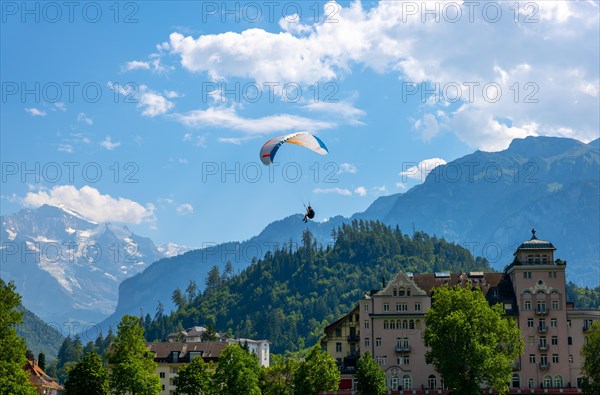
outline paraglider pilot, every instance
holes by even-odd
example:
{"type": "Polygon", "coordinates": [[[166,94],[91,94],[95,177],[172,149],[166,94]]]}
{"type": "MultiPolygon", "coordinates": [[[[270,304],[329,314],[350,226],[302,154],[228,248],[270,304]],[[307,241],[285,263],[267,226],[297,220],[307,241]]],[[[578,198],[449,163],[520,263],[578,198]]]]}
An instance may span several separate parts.
{"type": "Polygon", "coordinates": [[[315,213],[313,209],[309,204],[307,208],[306,206],[306,214],[304,215],[303,222],[307,223],[308,221],[308,219],[313,219],[315,215],[315,213]]]}

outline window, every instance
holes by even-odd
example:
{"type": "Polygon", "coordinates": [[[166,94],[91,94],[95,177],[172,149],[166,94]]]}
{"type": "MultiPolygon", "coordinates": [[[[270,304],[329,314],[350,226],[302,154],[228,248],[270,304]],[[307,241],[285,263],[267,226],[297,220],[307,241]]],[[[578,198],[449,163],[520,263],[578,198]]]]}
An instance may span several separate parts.
{"type": "Polygon", "coordinates": [[[552,363],[557,363],[559,362],[559,358],[558,354],[553,354],[552,357],[552,363]]]}
{"type": "Polygon", "coordinates": [[[370,321],[366,320],[364,322],[364,327],[365,329],[369,329],[369,322],[370,321]]]}
{"type": "Polygon", "coordinates": [[[412,381],[411,376],[407,375],[404,375],[403,378],[403,389],[412,389],[412,381]]]}
{"type": "Polygon", "coordinates": [[[556,318],[552,318],[551,321],[551,327],[557,327],[557,320],[556,318]]]}
{"type": "Polygon", "coordinates": [[[342,337],[342,332],[341,328],[336,328],[335,334],[337,338],[342,337]]]}
{"type": "Polygon", "coordinates": [[[437,385],[436,375],[430,375],[428,378],[428,388],[431,389],[436,389],[437,385]]]}
{"type": "Polygon", "coordinates": [[[554,310],[558,310],[559,308],[558,301],[554,300],[552,302],[552,309],[554,310]]]}
{"type": "Polygon", "coordinates": [[[364,306],[364,311],[367,312],[369,311],[369,307],[368,303],[365,303],[364,306]]]}
{"type": "Polygon", "coordinates": [[[409,329],[415,329],[415,327],[414,320],[409,320],[409,329]]]}
{"type": "Polygon", "coordinates": [[[528,388],[533,389],[535,388],[535,380],[533,378],[529,378],[528,381],[528,388]]]}
{"type": "Polygon", "coordinates": [[[540,364],[543,365],[548,365],[548,363],[547,354],[541,354],[540,357],[540,364]]]}
{"type": "Polygon", "coordinates": [[[378,347],[379,347],[382,345],[382,341],[381,338],[376,338],[375,346],[378,347]]]}
{"type": "Polygon", "coordinates": [[[370,346],[370,338],[365,338],[364,342],[365,348],[371,347],[370,346]]]}
{"type": "Polygon", "coordinates": [[[555,376],[554,385],[555,388],[562,388],[563,386],[563,381],[561,376],[560,375],[556,375],[558,376],[555,376]]]}
{"type": "Polygon", "coordinates": [[[572,338],[570,335],[568,338],[568,345],[572,345],[572,338]]]}
{"type": "Polygon", "coordinates": [[[406,293],[407,296],[411,296],[411,288],[407,288],[406,293]]]}
{"type": "Polygon", "coordinates": [[[162,391],[166,390],[165,389],[165,385],[163,383],[162,387],[162,391]]]}
{"type": "Polygon", "coordinates": [[[397,303],[396,306],[396,311],[400,312],[404,312],[408,311],[407,304],[408,303],[397,303]]]}
{"type": "Polygon", "coordinates": [[[530,344],[534,344],[535,342],[535,337],[533,336],[528,336],[528,341],[526,341],[530,344]]]}
{"type": "Polygon", "coordinates": [[[341,353],[342,351],[342,344],[341,342],[337,342],[336,345],[336,351],[337,353],[341,353]]]}
{"type": "Polygon", "coordinates": [[[381,365],[386,365],[386,361],[387,357],[385,356],[377,356],[376,358],[376,362],[381,365]]]}
{"type": "Polygon", "coordinates": [[[165,373],[164,372],[160,372],[160,375],[159,373],[160,378],[165,378],[165,373]]]}
{"type": "Polygon", "coordinates": [[[526,279],[531,279],[532,277],[532,273],[530,272],[523,272],[523,278],[526,279]]]}
{"type": "Polygon", "coordinates": [[[552,336],[551,340],[551,344],[554,345],[558,345],[558,337],[556,336],[552,336]]]}
{"type": "Polygon", "coordinates": [[[529,357],[529,362],[533,364],[537,363],[536,362],[535,354],[530,354],[529,357]]]}
{"type": "Polygon", "coordinates": [[[408,365],[410,361],[409,360],[409,356],[407,355],[403,356],[401,356],[397,357],[397,364],[400,365],[408,365]]]}
{"type": "Polygon", "coordinates": [[[531,301],[528,300],[524,302],[524,309],[527,310],[531,310],[531,301]]]}
{"type": "Polygon", "coordinates": [[[512,378],[512,388],[520,388],[520,377],[518,373],[513,373],[512,378]]]}
{"type": "Polygon", "coordinates": [[[398,295],[400,296],[404,296],[405,295],[405,291],[403,287],[401,287],[400,289],[399,287],[399,291],[398,295]]]}
{"type": "Polygon", "coordinates": [[[397,288],[393,288],[393,296],[397,296],[397,292],[398,294],[397,289],[397,288]]]}
{"type": "Polygon", "coordinates": [[[421,304],[419,303],[415,303],[414,307],[415,311],[421,311],[421,304]]]}
{"type": "Polygon", "coordinates": [[[386,320],[385,319],[383,326],[383,327],[385,330],[389,329],[389,322],[386,320]]]}
{"type": "Polygon", "coordinates": [[[389,305],[388,303],[384,303],[383,308],[384,312],[388,312],[389,310],[389,305]]]}
{"type": "Polygon", "coordinates": [[[543,387],[546,388],[550,388],[552,385],[552,377],[548,375],[545,375],[543,381],[543,387]]]}
{"type": "Polygon", "coordinates": [[[549,274],[549,278],[557,278],[557,273],[552,271],[547,274],[549,274]]]}
{"type": "Polygon", "coordinates": [[[540,346],[544,346],[545,347],[547,345],[546,338],[545,336],[541,336],[540,339],[540,346]]]}
{"type": "Polygon", "coordinates": [[[528,318],[527,323],[527,327],[531,328],[534,327],[534,320],[532,318],[528,318]]]}
{"type": "Polygon", "coordinates": [[[569,363],[572,364],[573,362],[573,355],[569,355],[569,363]]]}
{"type": "Polygon", "coordinates": [[[567,325],[568,327],[572,327],[572,325],[571,320],[567,320],[567,325]]]}
{"type": "Polygon", "coordinates": [[[537,311],[541,312],[545,312],[546,310],[546,305],[545,301],[539,301],[538,299],[537,304],[537,311]]]}

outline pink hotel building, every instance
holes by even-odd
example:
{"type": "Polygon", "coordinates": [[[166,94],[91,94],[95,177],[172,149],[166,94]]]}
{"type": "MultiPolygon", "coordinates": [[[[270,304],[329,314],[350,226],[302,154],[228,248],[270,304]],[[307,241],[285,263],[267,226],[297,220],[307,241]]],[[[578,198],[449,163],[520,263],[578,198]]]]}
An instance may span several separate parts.
{"type": "Polygon", "coordinates": [[[507,317],[517,320],[525,345],[524,352],[514,364],[511,385],[513,393],[531,393],[532,389],[574,389],[579,387],[582,361],[580,351],[584,343],[584,336],[593,321],[600,320],[600,310],[575,309],[566,299],[565,262],[554,258],[555,247],[550,242],[537,239],[532,229],[532,238],[520,245],[514,255],[514,260],[503,273],[472,272],[459,274],[444,273],[424,274],[398,273],[383,289],[367,292],[351,312],[327,327],[321,343],[337,361],[342,373],[340,389],[354,388],[353,375],[360,352],[368,350],[385,372],[389,389],[436,390],[444,389],[443,380],[434,367],[425,362],[425,348],[422,337],[425,323],[425,313],[431,306],[431,293],[435,288],[446,284],[450,286],[479,287],[490,304],[502,303],[507,317]]]}

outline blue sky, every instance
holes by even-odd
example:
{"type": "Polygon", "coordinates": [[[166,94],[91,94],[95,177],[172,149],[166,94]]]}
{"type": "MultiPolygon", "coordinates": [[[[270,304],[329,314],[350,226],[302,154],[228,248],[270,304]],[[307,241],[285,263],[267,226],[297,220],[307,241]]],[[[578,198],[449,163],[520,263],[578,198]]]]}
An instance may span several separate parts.
{"type": "Polygon", "coordinates": [[[1,213],[7,214],[46,203],[64,205],[93,220],[121,223],[159,243],[168,241],[198,247],[206,243],[248,239],[273,221],[303,211],[303,203],[311,202],[317,211],[317,220],[362,211],[378,196],[404,192],[425,176],[409,168],[419,163],[426,170],[479,149],[489,151],[505,149],[513,138],[540,135],[572,137],[587,142],[599,137],[599,2],[398,2],[152,2],[74,2],[70,7],[61,2],[3,2],[1,32],[1,138],[2,170],[1,213]],[[329,146],[330,154],[322,157],[295,146],[283,147],[272,168],[263,167],[257,155],[266,139],[296,131],[313,131],[329,146]]]}

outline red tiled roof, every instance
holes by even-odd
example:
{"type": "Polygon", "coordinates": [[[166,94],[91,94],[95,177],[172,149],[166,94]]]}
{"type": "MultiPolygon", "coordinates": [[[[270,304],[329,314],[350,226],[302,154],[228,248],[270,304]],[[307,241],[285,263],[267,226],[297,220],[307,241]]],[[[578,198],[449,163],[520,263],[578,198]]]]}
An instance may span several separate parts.
{"type": "Polygon", "coordinates": [[[29,360],[25,366],[24,370],[29,373],[29,381],[35,386],[39,388],[44,388],[60,390],[64,389],[56,380],[49,376],[33,361],[29,360]]]}

